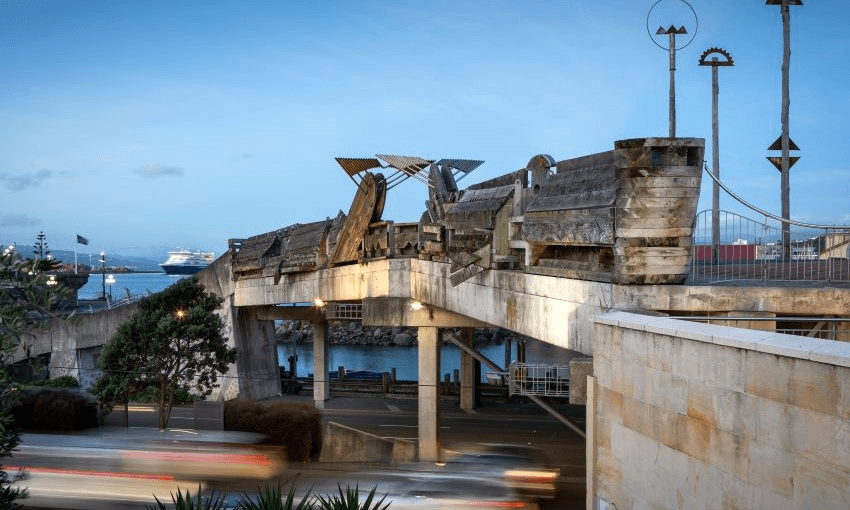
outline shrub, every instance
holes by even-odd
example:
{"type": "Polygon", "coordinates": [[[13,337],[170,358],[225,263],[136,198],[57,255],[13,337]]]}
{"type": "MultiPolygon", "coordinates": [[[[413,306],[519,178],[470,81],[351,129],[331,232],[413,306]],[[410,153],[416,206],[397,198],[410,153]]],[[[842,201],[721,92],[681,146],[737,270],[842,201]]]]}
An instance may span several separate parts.
{"type": "Polygon", "coordinates": [[[33,380],[14,384],[16,387],[23,388],[39,387],[60,388],[77,388],[80,386],[78,380],[72,376],[66,375],[50,379],[33,380]]]}
{"type": "Polygon", "coordinates": [[[96,400],[89,395],[61,388],[31,388],[16,391],[16,401],[12,406],[12,415],[16,425],[25,431],[50,431],[69,432],[98,426],[98,406],[96,400]]]}
{"type": "Polygon", "coordinates": [[[237,399],[226,402],[224,412],[224,426],[225,430],[259,433],[266,436],[262,444],[281,446],[285,448],[288,460],[297,461],[318,460],[321,449],[322,436],[320,411],[310,405],[281,402],[267,403],[237,399]]]}

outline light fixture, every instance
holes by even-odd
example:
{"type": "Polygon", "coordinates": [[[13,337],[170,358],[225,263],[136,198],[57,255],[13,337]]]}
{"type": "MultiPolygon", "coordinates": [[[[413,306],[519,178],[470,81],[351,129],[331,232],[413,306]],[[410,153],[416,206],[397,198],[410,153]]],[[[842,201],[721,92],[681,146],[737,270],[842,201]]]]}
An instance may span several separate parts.
{"type": "Polygon", "coordinates": [[[433,309],[429,306],[426,305],[418,301],[413,301],[410,306],[412,310],[417,311],[424,309],[427,309],[428,315],[429,320],[433,320],[433,309]]]}
{"type": "Polygon", "coordinates": [[[318,308],[324,308],[326,305],[326,303],[318,297],[314,299],[314,305],[318,308]]]}

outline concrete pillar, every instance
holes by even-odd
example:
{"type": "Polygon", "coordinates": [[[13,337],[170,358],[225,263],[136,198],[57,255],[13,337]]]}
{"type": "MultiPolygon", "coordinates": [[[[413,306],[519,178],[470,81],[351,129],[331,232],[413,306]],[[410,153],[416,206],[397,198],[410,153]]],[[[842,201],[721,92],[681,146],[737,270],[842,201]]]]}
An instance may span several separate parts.
{"type": "Polygon", "coordinates": [[[594,376],[587,376],[586,381],[587,398],[586,413],[586,475],[586,510],[592,510],[598,507],[594,505],[596,496],[596,486],[595,482],[596,464],[596,390],[596,382],[594,376]]]}
{"type": "MultiPolygon", "coordinates": [[[[460,370],[460,408],[465,411],[473,410],[478,404],[475,397],[475,387],[477,382],[475,379],[475,359],[465,351],[461,351],[460,370]]],[[[471,348],[473,347],[473,328],[463,328],[459,340],[471,348]]]]}
{"type": "Polygon", "coordinates": [[[329,371],[329,339],[327,322],[323,320],[311,322],[313,333],[313,388],[314,404],[317,409],[324,409],[326,401],[330,398],[329,371]]]}
{"type": "Polygon", "coordinates": [[[418,334],[418,454],[420,462],[435,462],[439,461],[440,441],[439,435],[440,411],[440,360],[438,327],[418,327],[418,334]]]}

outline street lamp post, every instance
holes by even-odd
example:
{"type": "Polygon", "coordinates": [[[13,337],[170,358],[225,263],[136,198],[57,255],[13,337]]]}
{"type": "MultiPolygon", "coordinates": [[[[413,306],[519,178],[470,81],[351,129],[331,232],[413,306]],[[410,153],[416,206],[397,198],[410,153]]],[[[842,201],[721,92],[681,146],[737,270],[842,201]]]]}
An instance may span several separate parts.
{"type": "Polygon", "coordinates": [[[112,298],[112,294],[111,289],[112,291],[112,286],[116,281],[113,275],[111,273],[106,279],[105,283],[109,283],[109,295],[110,301],[112,298]]]}
{"type": "Polygon", "coordinates": [[[105,253],[101,250],[100,255],[99,263],[100,262],[102,266],[102,298],[106,301],[106,285],[105,262],[106,262],[105,253]]]}

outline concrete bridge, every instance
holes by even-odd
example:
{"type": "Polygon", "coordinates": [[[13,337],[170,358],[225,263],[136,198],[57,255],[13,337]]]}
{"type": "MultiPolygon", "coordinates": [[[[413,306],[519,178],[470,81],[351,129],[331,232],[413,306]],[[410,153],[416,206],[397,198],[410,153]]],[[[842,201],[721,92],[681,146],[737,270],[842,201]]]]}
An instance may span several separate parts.
{"type": "MultiPolygon", "coordinates": [[[[662,189],[675,178],[700,187],[686,167],[700,165],[702,156],[687,152],[698,145],[689,140],[670,151],[670,143],[619,144],[612,153],[555,163],[537,157],[524,170],[532,182],[513,179],[471,190],[466,203],[439,169],[431,166],[431,216],[417,224],[390,224],[374,217],[377,192],[361,211],[356,199],[348,218],[295,226],[239,242],[198,276],[205,287],[226,299],[222,311],[240,357],[223,384],[218,398],[277,396],[280,390],[274,335],[275,319],[306,319],[314,325],[314,403],[321,408],[329,397],[327,322],[347,310],[356,310],[364,325],[418,327],[419,405],[419,460],[439,460],[439,329],[448,328],[501,327],[593,360],[573,363],[571,399],[586,404],[587,508],[850,508],[850,289],[839,287],[782,286],[697,286],[655,283],[681,280],[682,257],[690,258],[691,236],[683,222],[652,220],[641,226],[631,205],[638,200],[644,213],[653,203],[673,216],[695,211],[662,197],[624,196],[622,179],[659,179],[653,186],[662,189]],[[576,169],[590,188],[578,189],[546,175],[551,167],[563,175],[576,169]],[[776,322],[790,318],[806,329],[801,336],[775,333],[776,322]],[[589,176],[595,167],[619,183],[612,195],[589,176]],[[354,217],[366,218],[353,236],[345,228],[354,217]],[[558,237],[551,218],[573,226],[558,237]],[[652,173],[666,165],[673,177],[652,173]],[[418,235],[417,250],[410,251],[412,234],[418,235]],[[472,243],[469,239],[483,229],[484,237],[472,243]],[[642,230],[668,229],[662,236],[642,230]],[[710,325],[686,319],[714,319],[710,325]]],[[[110,329],[93,318],[76,332],[67,330],[39,343],[41,351],[52,352],[50,369],[72,366],[95,346],[76,340],[110,329]]],[[[472,407],[472,355],[463,352],[461,406],[472,407]]],[[[380,181],[363,174],[357,196],[381,189],[380,181]]],[[[470,344],[467,334],[455,340],[470,344]]]]}

